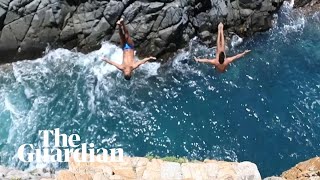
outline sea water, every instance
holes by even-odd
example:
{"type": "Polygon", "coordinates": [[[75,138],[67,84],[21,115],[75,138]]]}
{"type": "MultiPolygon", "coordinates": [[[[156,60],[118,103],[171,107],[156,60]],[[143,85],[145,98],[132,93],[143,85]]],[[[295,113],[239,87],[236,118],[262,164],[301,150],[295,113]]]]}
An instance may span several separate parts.
{"type": "MultiPolygon", "coordinates": [[[[41,58],[34,60],[26,60],[0,66],[0,164],[24,169],[40,164],[26,164],[17,160],[17,150],[20,145],[32,143],[37,147],[41,141],[38,135],[38,130],[60,128],[61,133],[70,134],[75,133],[80,135],[83,143],[95,143],[96,147],[110,148],[115,147],[122,147],[127,155],[138,156],[153,155],[186,157],[190,159],[202,160],[207,158],[230,161],[250,161],[256,163],[263,177],[279,174],[299,162],[319,155],[320,144],[320,19],[319,13],[305,17],[298,13],[290,11],[290,7],[284,7],[275,19],[274,26],[270,31],[256,35],[239,43],[233,41],[233,46],[229,45],[228,56],[233,55],[250,48],[252,52],[232,64],[225,74],[217,73],[211,66],[194,62],[192,57],[214,57],[214,48],[205,47],[195,39],[190,42],[188,49],[177,52],[175,57],[164,64],[149,63],[136,70],[131,81],[126,81],[117,69],[101,61],[104,56],[114,61],[121,62],[122,52],[116,45],[103,43],[102,48],[86,55],[63,49],[50,50],[41,58]]],[[[55,164],[56,169],[66,164],[55,164]]]]}

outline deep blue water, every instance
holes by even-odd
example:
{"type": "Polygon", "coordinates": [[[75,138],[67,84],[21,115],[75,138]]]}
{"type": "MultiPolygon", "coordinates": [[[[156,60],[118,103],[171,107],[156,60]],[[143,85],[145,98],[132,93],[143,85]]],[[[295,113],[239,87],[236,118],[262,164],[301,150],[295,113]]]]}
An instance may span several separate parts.
{"type": "Polygon", "coordinates": [[[84,142],[93,142],[98,147],[123,147],[125,152],[130,155],[141,156],[148,154],[163,156],[175,155],[201,160],[206,158],[233,161],[250,161],[256,163],[263,177],[279,174],[301,161],[319,155],[320,141],[320,29],[319,13],[309,17],[297,16],[286,8],[279,14],[276,26],[268,32],[258,34],[233,49],[230,45],[229,56],[247,49],[253,50],[250,54],[231,65],[227,72],[223,74],[217,73],[211,66],[195,63],[192,56],[212,57],[214,49],[201,45],[195,40],[191,42],[189,50],[178,52],[176,57],[167,64],[150,63],[137,70],[130,82],[124,80],[120,72],[99,60],[104,54],[113,60],[119,61],[121,57],[121,50],[115,46],[107,43],[99,50],[86,55],[62,49],[52,50],[44,57],[36,60],[19,62],[0,66],[0,163],[26,169],[27,165],[18,161],[15,155],[20,144],[40,142],[37,134],[38,130],[60,128],[65,134],[78,133],[84,142]]]}

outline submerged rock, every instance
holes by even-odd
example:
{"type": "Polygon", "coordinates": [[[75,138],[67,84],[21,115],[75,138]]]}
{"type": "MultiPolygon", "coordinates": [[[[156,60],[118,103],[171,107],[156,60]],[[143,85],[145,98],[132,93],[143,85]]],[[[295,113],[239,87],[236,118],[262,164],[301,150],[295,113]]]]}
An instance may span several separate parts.
{"type": "Polygon", "coordinates": [[[238,0],[240,1],[208,0],[201,1],[199,0],[177,0],[155,1],[150,2],[144,1],[121,1],[117,0],[105,1],[101,1],[47,0],[2,0],[0,4],[0,55],[1,63],[26,58],[32,58],[41,56],[49,42],[52,47],[62,47],[71,49],[76,47],[83,52],[88,52],[99,47],[101,41],[105,40],[118,43],[118,34],[115,22],[123,16],[136,45],[139,54],[143,56],[147,55],[162,56],[170,55],[178,49],[186,46],[189,40],[198,35],[207,45],[212,45],[215,41],[211,36],[217,32],[217,26],[219,22],[223,22],[227,30],[234,32],[242,36],[247,36],[252,34],[257,31],[264,31],[271,27],[272,13],[276,12],[284,0],[238,0]]]}

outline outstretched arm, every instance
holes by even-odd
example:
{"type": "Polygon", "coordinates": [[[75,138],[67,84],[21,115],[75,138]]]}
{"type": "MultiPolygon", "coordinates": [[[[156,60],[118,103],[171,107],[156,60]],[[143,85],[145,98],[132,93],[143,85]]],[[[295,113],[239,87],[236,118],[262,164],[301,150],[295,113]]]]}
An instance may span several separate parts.
{"type": "Polygon", "coordinates": [[[105,58],[102,59],[102,60],[109,64],[113,65],[114,66],[120,70],[123,70],[123,66],[122,65],[109,60],[105,58]]]}
{"type": "Polygon", "coordinates": [[[206,63],[213,64],[214,64],[214,61],[209,59],[204,59],[194,58],[196,62],[206,63]]]}
{"type": "Polygon", "coordinates": [[[246,54],[250,52],[252,50],[245,50],[244,52],[236,55],[232,57],[227,58],[226,60],[228,64],[231,63],[236,60],[242,57],[246,54]]]}
{"type": "Polygon", "coordinates": [[[144,58],[144,59],[139,61],[134,64],[133,68],[135,69],[139,67],[141,65],[149,61],[150,60],[154,60],[157,58],[155,57],[147,57],[149,58],[144,58]]]}

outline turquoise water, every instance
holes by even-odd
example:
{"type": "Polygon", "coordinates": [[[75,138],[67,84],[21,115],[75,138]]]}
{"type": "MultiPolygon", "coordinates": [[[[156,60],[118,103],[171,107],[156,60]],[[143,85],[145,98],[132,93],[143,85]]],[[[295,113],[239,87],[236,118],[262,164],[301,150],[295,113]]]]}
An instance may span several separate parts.
{"type": "Polygon", "coordinates": [[[16,155],[17,148],[22,144],[31,143],[38,145],[40,140],[37,135],[38,130],[60,128],[62,132],[67,134],[76,133],[80,134],[82,142],[95,143],[97,147],[122,147],[127,155],[143,156],[150,154],[162,156],[176,155],[201,160],[206,158],[233,161],[251,161],[257,164],[263,177],[278,174],[303,160],[319,155],[320,133],[320,28],[319,13],[309,17],[297,16],[286,8],[279,14],[276,26],[268,32],[258,34],[233,49],[230,45],[228,54],[233,54],[248,49],[253,50],[249,55],[233,64],[226,73],[220,74],[214,71],[212,67],[204,64],[197,64],[192,60],[194,56],[206,56],[214,50],[201,45],[195,40],[190,43],[190,50],[177,52],[177,56],[168,64],[151,63],[144,65],[135,72],[133,79],[129,82],[124,80],[120,72],[98,60],[104,55],[118,62],[122,58],[121,50],[112,44],[104,43],[101,49],[87,55],[62,49],[49,51],[43,58],[4,65],[0,66],[0,163],[21,168],[27,168],[36,164],[25,164],[18,161],[16,155]]]}

